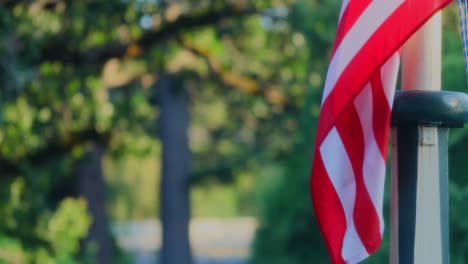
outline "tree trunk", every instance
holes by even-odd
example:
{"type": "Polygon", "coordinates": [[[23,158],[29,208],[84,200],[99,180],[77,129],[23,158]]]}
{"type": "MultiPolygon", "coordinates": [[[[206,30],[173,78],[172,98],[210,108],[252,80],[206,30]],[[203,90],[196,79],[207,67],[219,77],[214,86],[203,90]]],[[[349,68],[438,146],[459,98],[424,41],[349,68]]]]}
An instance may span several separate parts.
{"type": "Polygon", "coordinates": [[[161,201],[162,244],[161,257],[161,264],[191,264],[192,262],[189,241],[189,224],[190,212],[188,187],[189,163],[190,154],[188,146],[188,135],[189,112],[188,108],[189,102],[179,75],[179,77],[163,75],[157,84],[160,101],[160,126],[162,146],[163,150],[162,159],[161,201]]]}
{"type": "Polygon", "coordinates": [[[107,218],[105,205],[106,199],[106,186],[103,178],[102,165],[102,161],[104,150],[103,146],[96,144],[94,144],[82,160],[78,161],[77,168],[78,194],[87,200],[88,207],[88,211],[92,218],[92,223],[89,230],[88,235],[84,242],[87,246],[90,242],[97,246],[95,253],[95,262],[101,264],[112,264],[112,243],[108,220],[107,218]]]}

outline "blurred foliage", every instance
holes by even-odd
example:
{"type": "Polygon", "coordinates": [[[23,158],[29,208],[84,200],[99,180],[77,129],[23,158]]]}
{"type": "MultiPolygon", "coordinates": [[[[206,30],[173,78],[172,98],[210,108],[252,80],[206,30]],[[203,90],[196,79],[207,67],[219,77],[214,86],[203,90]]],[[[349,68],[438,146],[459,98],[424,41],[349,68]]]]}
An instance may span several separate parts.
{"type": "MultiPolygon", "coordinates": [[[[86,202],[76,196],[75,162],[85,156],[91,145],[96,142],[105,146],[104,170],[109,190],[109,214],[113,221],[158,217],[161,145],[158,135],[158,76],[167,72],[179,74],[190,97],[191,120],[189,134],[192,155],[191,185],[192,215],[227,217],[242,215],[258,215],[259,227],[253,249],[252,263],[295,264],[315,262],[326,263],[328,258],[314,218],[309,195],[309,170],[323,84],[341,0],[258,0],[252,1],[184,0],[162,1],[145,0],[125,1],[106,0],[95,1],[37,0],[33,1],[5,1],[0,7],[0,153],[0,216],[0,259],[8,263],[69,263],[86,262],[87,246],[79,246],[93,218],[86,213],[86,202]]],[[[463,263],[468,257],[466,214],[464,208],[468,195],[465,177],[466,129],[452,130],[450,141],[451,249],[451,263],[463,263]]],[[[443,85],[445,89],[466,91],[461,44],[455,7],[451,5],[445,12],[444,28],[443,85]]],[[[388,253],[387,236],[381,250],[366,263],[386,263],[388,253]]]]}
{"type": "Polygon", "coordinates": [[[315,1],[299,1],[292,10],[291,16],[293,28],[304,35],[306,40],[306,46],[309,52],[308,64],[302,66],[310,72],[310,78],[319,78],[314,82],[308,83],[307,102],[298,116],[299,128],[296,132],[299,138],[300,144],[296,145],[292,155],[279,164],[268,169],[270,180],[264,184],[263,193],[263,200],[260,200],[259,225],[253,247],[252,263],[272,263],[276,264],[287,263],[297,264],[314,262],[327,263],[328,256],[314,217],[309,195],[309,172],[316,126],[320,105],[320,97],[326,71],[327,63],[336,26],[337,12],[340,3],[333,1],[322,3],[319,10],[315,1]]]}
{"type": "MultiPolygon", "coordinates": [[[[5,243],[0,244],[0,250],[24,252],[28,263],[40,250],[43,262],[71,262],[87,254],[85,246],[78,249],[76,242],[85,236],[87,225],[78,224],[67,233],[57,229],[38,231],[47,215],[60,213],[60,205],[77,195],[77,161],[82,160],[95,144],[106,146],[104,168],[109,191],[109,212],[114,222],[158,216],[158,193],[160,158],[161,154],[157,122],[159,117],[157,81],[159,76],[167,72],[179,74],[191,99],[190,147],[193,155],[191,180],[194,216],[229,216],[255,214],[255,173],[268,163],[279,161],[288,156],[298,142],[295,133],[298,127],[296,117],[305,101],[306,82],[320,82],[320,76],[316,71],[311,78],[305,65],[309,64],[304,35],[292,30],[287,20],[291,0],[224,1],[194,0],[156,1],[146,0],[124,1],[105,0],[100,1],[38,0],[34,1],[4,1],[0,7],[0,145],[1,196],[0,209],[5,220],[0,222],[0,234],[5,236],[5,243]],[[60,250],[67,256],[53,255],[62,237],[52,241],[42,236],[62,235],[70,237],[60,250]]],[[[68,212],[78,220],[89,216],[77,208],[68,212]]],[[[63,220],[53,220],[59,229],[63,220]]]]}
{"type": "MultiPolygon", "coordinates": [[[[30,231],[37,235],[36,239],[41,240],[41,245],[32,247],[24,243],[14,235],[0,234],[0,259],[6,263],[65,263],[70,264],[83,262],[75,257],[79,250],[79,245],[81,240],[86,234],[91,220],[86,211],[86,204],[84,200],[67,198],[60,202],[59,206],[55,212],[44,212],[40,217],[39,223],[34,229],[30,231]]],[[[29,234],[30,239],[35,236],[29,234]]]]}

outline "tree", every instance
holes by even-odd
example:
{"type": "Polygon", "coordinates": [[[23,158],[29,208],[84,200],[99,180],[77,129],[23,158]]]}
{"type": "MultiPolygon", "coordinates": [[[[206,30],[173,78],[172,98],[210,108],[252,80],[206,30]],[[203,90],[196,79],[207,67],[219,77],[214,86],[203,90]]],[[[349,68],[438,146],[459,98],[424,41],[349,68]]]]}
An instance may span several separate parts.
{"type": "MultiPolygon", "coordinates": [[[[232,164],[261,164],[266,159],[279,159],[289,154],[293,142],[283,140],[295,127],[294,117],[303,102],[304,87],[296,84],[296,79],[307,80],[307,75],[303,69],[305,61],[301,56],[302,34],[296,34],[296,44],[288,41],[293,33],[283,21],[288,2],[274,1],[285,6],[274,7],[271,1],[227,1],[172,1],[167,3],[150,1],[92,1],[8,1],[2,9],[2,22],[6,29],[2,36],[2,67],[1,106],[5,116],[1,138],[6,144],[1,144],[0,167],[7,168],[12,185],[22,181],[29,188],[37,181],[46,181],[47,185],[30,193],[43,202],[26,207],[36,214],[24,220],[32,229],[39,224],[37,220],[46,210],[53,210],[63,198],[72,195],[74,191],[62,187],[69,185],[74,175],[79,175],[77,181],[88,182],[81,172],[87,168],[79,161],[85,153],[101,153],[101,147],[112,153],[126,152],[130,148],[127,139],[136,134],[154,135],[155,114],[147,110],[150,103],[171,101],[171,97],[155,99],[164,95],[161,91],[152,95],[148,88],[154,81],[147,81],[149,75],[167,76],[173,67],[184,73],[183,79],[197,85],[186,85],[192,101],[212,100],[214,90],[217,98],[229,94],[223,101],[232,113],[229,124],[221,122],[205,130],[216,142],[216,150],[202,149],[195,151],[193,182],[201,183],[208,177],[215,176],[229,182],[237,172],[232,164]],[[284,124],[277,133],[268,133],[275,124],[284,124]],[[243,120],[249,121],[240,130],[231,123],[242,124],[243,120]],[[232,144],[226,144],[226,138],[236,138],[232,144]],[[44,170],[44,176],[35,175],[36,170],[44,170]],[[298,67],[300,70],[291,71],[285,66],[298,67]],[[76,172],[69,171],[70,166],[78,168],[76,172]],[[273,146],[267,151],[263,151],[264,146],[273,146]],[[177,60],[191,57],[189,62],[177,60]],[[88,150],[89,145],[100,148],[88,150]],[[46,168],[44,160],[51,166],[46,168]],[[259,15],[264,24],[259,23],[259,15]]],[[[105,220],[101,204],[97,210],[90,207],[95,223],[103,228],[105,220]]],[[[19,238],[20,244],[35,236],[33,231],[19,238]]],[[[98,255],[108,255],[108,245],[100,245],[98,255]]],[[[188,204],[179,208],[181,216],[188,217],[188,204]]],[[[92,187],[103,186],[99,177],[93,177],[92,187]]],[[[96,163],[91,174],[101,176],[100,166],[96,163]]],[[[188,125],[181,124],[179,133],[187,134],[188,125]]],[[[181,188],[179,197],[187,197],[187,189],[181,188]]],[[[180,240],[185,247],[187,235],[185,231],[180,240]]],[[[89,184],[79,192],[89,194],[89,184]]],[[[184,110],[179,108],[172,109],[171,102],[167,107],[175,112],[184,110]]],[[[165,177],[162,183],[169,184],[171,179],[165,177]]],[[[13,203],[11,196],[4,204],[13,203]]],[[[35,248],[40,242],[30,242],[35,248]]],[[[171,149],[166,147],[164,157],[171,149]]],[[[168,193],[176,198],[178,193],[168,193]]],[[[167,144],[172,141],[169,133],[167,144]]],[[[166,136],[161,135],[165,145],[166,136]]],[[[175,167],[167,164],[165,168],[175,167]]]]}
{"type": "Polygon", "coordinates": [[[161,263],[165,264],[174,263],[192,263],[190,249],[188,232],[190,215],[189,192],[189,166],[190,154],[188,146],[189,104],[187,95],[180,77],[176,76],[165,75],[160,78],[158,85],[160,101],[161,116],[160,120],[161,138],[163,150],[162,160],[161,205],[161,220],[163,229],[162,240],[161,263]]]}
{"type": "Polygon", "coordinates": [[[88,203],[89,214],[93,217],[85,243],[96,244],[97,248],[96,249],[97,253],[95,258],[97,263],[113,263],[112,257],[113,253],[109,222],[106,213],[106,189],[103,176],[102,163],[104,149],[102,145],[96,144],[92,144],[86,154],[84,158],[77,163],[76,175],[78,183],[77,191],[79,196],[85,198],[88,203]]]}

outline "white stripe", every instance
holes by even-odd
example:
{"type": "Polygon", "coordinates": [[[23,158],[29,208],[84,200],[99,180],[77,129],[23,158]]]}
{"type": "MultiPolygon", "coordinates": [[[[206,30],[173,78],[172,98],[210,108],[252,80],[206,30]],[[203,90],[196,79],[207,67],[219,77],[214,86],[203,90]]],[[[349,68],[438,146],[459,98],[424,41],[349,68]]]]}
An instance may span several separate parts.
{"type": "Polygon", "coordinates": [[[367,258],[368,254],[359,237],[355,228],[353,217],[354,208],[356,196],[356,185],[351,163],[341,139],[335,127],[333,127],[324,140],[320,148],[320,150],[326,171],[338,195],[343,208],[346,220],[346,229],[343,242],[342,255],[345,260],[352,261],[358,256],[363,256],[367,258]]]}
{"type": "Polygon", "coordinates": [[[340,13],[339,20],[341,20],[341,18],[349,3],[349,0],[343,0],[342,7],[340,13]]]}
{"type": "Polygon", "coordinates": [[[380,230],[382,236],[384,229],[384,223],[382,209],[383,211],[383,199],[385,176],[385,162],[376,141],[373,129],[373,119],[372,88],[369,82],[355,99],[354,104],[359,117],[364,138],[364,151],[363,174],[365,185],[379,218],[380,230]]]}
{"type": "Polygon", "coordinates": [[[339,77],[343,72],[356,54],[381,25],[405,0],[374,0],[369,5],[346,35],[336,50],[330,64],[327,74],[323,97],[322,100],[322,105],[335,85],[339,77]]]}
{"type": "Polygon", "coordinates": [[[384,90],[385,95],[391,109],[393,105],[393,101],[397,79],[399,66],[400,62],[400,57],[397,51],[393,56],[388,59],[386,63],[382,66],[381,71],[381,78],[384,90]]]}

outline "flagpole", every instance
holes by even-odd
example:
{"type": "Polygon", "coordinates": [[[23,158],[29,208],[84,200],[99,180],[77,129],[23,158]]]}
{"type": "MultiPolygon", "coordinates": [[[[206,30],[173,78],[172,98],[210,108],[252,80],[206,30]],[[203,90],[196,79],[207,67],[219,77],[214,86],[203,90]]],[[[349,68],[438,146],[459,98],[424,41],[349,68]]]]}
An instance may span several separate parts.
{"type": "Polygon", "coordinates": [[[404,44],[402,56],[402,91],[396,94],[392,116],[392,160],[391,193],[390,240],[390,264],[449,264],[448,214],[448,127],[462,127],[468,117],[468,95],[459,93],[441,91],[441,13],[438,12],[418,31],[404,44]]]}
{"type": "MultiPolygon", "coordinates": [[[[447,164],[439,162],[440,154],[446,156],[447,148],[447,129],[418,124],[417,126],[402,126],[392,129],[393,148],[392,158],[391,229],[390,264],[414,263],[415,264],[432,263],[436,264],[441,263],[448,264],[448,228],[447,221],[448,209],[447,164]]],[[[401,86],[403,91],[441,91],[441,13],[437,12],[428,22],[405,43],[402,54],[402,82],[401,86]]]]}

